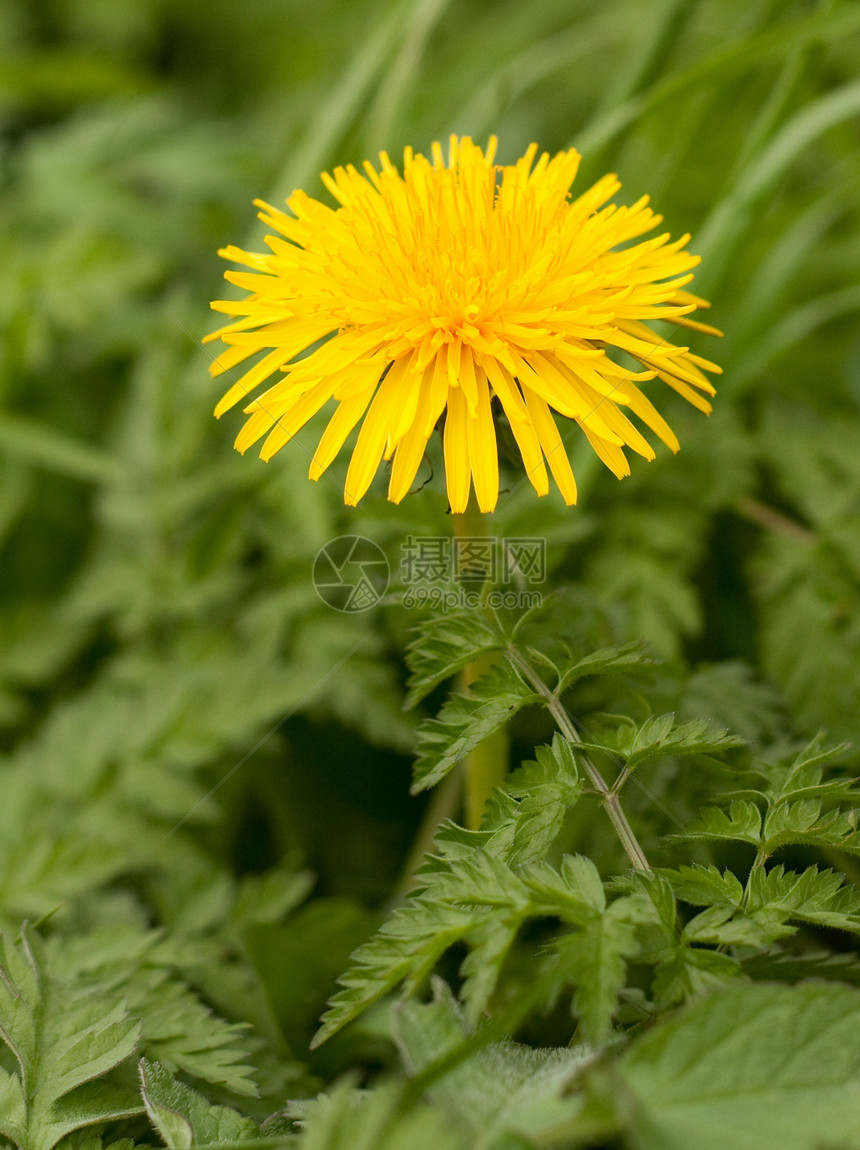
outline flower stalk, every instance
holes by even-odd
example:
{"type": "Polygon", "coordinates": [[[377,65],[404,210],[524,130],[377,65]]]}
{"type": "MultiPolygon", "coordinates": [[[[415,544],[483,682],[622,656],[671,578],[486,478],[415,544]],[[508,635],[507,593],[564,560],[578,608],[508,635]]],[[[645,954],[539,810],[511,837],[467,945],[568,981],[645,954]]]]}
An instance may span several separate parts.
{"type": "MultiPolygon", "coordinates": [[[[502,728],[489,736],[468,754],[463,761],[465,822],[468,829],[479,829],[484,808],[494,789],[502,785],[508,769],[510,739],[506,729],[502,728]]],[[[474,499],[470,499],[465,512],[451,515],[455,539],[489,538],[487,517],[481,512],[474,499]]],[[[471,685],[488,672],[498,660],[498,654],[485,654],[468,663],[460,674],[460,687],[467,691],[471,685]]]]}

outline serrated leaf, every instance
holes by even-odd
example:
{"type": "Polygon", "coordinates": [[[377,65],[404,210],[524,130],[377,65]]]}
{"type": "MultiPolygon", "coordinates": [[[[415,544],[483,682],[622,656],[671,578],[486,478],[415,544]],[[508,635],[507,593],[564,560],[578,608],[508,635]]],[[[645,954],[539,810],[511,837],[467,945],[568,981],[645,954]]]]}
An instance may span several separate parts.
{"type": "Polygon", "coordinates": [[[440,683],[453,675],[479,656],[500,649],[505,640],[483,616],[474,611],[436,616],[418,626],[416,636],[407,650],[407,660],[411,673],[408,683],[409,692],[404,706],[408,709],[416,705],[440,683]]]}
{"type": "Polygon", "coordinates": [[[809,983],[791,987],[743,985],[721,991],[691,1005],[634,1040],[617,1065],[619,1081],[630,1094],[627,1124],[632,1141],[643,1150],[696,1146],[696,1150],[720,1150],[729,1145],[751,1150],[813,1150],[825,1143],[853,1147],[860,1138],[860,1095],[855,1088],[860,1072],[860,991],[842,985],[809,983]]]}
{"type": "Polygon", "coordinates": [[[759,763],[756,768],[768,781],[767,798],[774,806],[788,798],[796,799],[817,797],[819,793],[830,794],[835,798],[850,798],[856,789],[856,779],[837,779],[821,785],[824,768],[846,751],[847,744],[822,745],[823,740],[819,737],[814,739],[788,760],[774,763],[759,763]]]}
{"type": "Polygon", "coordinates": [[[553,739],[552,746],[536,748],[536,760],[525,764],[511,774],[505,782],[505,790],[520,801],[514,814],[513,836],[506,857],[512,866],[521,866],[537,861],[544,856],[560,831],[566,814],[581,793],[583,785],[570,743],[557,734],[553,739]]]}
{"type": "Polygon", "coordinates": [[[681,866],[676,870],[661,869],[659,873],[669,882],[676,896],[682,900],[693,905],[724,905],[732,907],[740,907],[744,896],[744,887],[733,873],[727,870],[721,873],[715,866],[695,863],[691,866],[681,866]]]}
{"type": "Polygon", "coordinates": [[[352,956],[352,966],[337,980],[342,988],[332,998],[310,1047],[316,1048],[372,1004],[408,978],[416,986],[427,976],[448,947],[465,936],[477,924],[475,914],[459,907],[419,896],[403,907],[398,908],[375,936],[356,950],[352,956]]]}
{"type": "Polygon", "coordinates": [[[45,945],[47,967],[57,977],[78,985],[80,995],[97,999],[105,987],[123,996],[130,1014],[140,1019],[141,1051],[153,1060],[157,1057],[172,1073],[179,1070],[239,1093],[254,1094],[253,1069],[247,1063],[240,1041],[248,1028],[221,1020],[185,982],[176,977],[169,960],[161,959],[159,934],[134,927],[120,926],[101,929],[76,938],[53,937],[45,945]]]}
{"type": "Polygon", "coordinates": [[[860,987],[860,959],[854,954],[838,953],[832,954],[826,951],[810,952],[798,955],[782,951],[769,951],[751,955],[743,960],[743,970],[750,978],[774,982],[793,983],[812,978],[837,981],[860,987]]]}
{"type": "Polygon", "coordinates": [[[169,978],[166,972],[154,972],[128,985],[129,1007],[142,1018],[142,1049],[152,1056],[158,1056],[169,1072],[180,1070],[197,1078],[220,1085],[236,1093],[252,1095],[256,1093],[252,1067],[247,1064],[245,1051],[236,1043],[246,1034],[247,1026],[227,1023],[206,1007],[186,984],[169,978]]]}
{"type": "Polygon", "coordinates": [[[600,1045],[608,1035],[619,992],[625,984],[628,960],[638,952],[635,927],[622,919],[623,909],[616,902],[606,911],[596,915],[579,929],[557,940],[554,945],[559,959],[560,972],[576,986],[573,1005],[585,1038],[591,1045],[600,1045]]]}
{"type": "Polygon", "coordinates": [[[744,740],[725,731],[712,731],[706,721],[696,720],[675,726],[673,715],[653,717],[645,722],[636,732],[631,742],[627,762],[628,769],[632,771],[646,762],[665,757],[676,757],[696,755],[711,755],[743,745],[744,740]],[[671,720],[667,726],[666,719],[671,720]]]}
{"type": "MultiPolygon", "coordinates": [[[[4,936],[0,940],[0,1035],[15,1054],[26,1089],[24,1117],[16,1120],[28,1150],[49,1150],[66,1134],[87,1125],[139,1112],[141,1106],[109,1084],[90,1081],[106,1074],[135,1051],[140,1033],[139,1020],[129,1017],[125,1004],[109,993],[93,999],[82,986],[58,980],[47,967],[39,938],[25,929],[18,947],[4,936]]],[[[7,1082],[4,1088],[15,1106],[15,1088],[7,1082]]]]}
{"type": "Polygon", "coordinates": [[[21,1080],[0,1067],[0,1134],[19,1145],[23,1143],[26,1136],[26,1107],[21,1080]]]}
{"type": "Polygon", "coordinates": [[[50,1147],[70,1133],[98,1123],[114,1121],[139,1115],[143,1109],[140,1096],[137,1092],[102,1081],[88,1081],[65,1094],[52,1104],[43,1119],[38,1141],[33,1146],[50,1147]]]}
{"type": "Polygon", "coordinates": [[[687,830],[671,837],[684,839],[738,841],[758,845],[761,839],[762,818],[759,809],[751,800],[734,800],[731,804],[728,812],[716,807],[708,807],[703,810],[699,819],[691,824],[687,830]]]}
{"type": "Polygon", "coordinates": [[[254,1121],[227,1107],[212,1104],[200,1094],[183,1084],[176,1081],[160,1065],[141,1059],[139,1066],[141,1090],[148,1117],[169,1150],[189,1150],[193,1146],[202,1146],[218,1143],[240,1143],[259,1137],[259,1129],[254,1121]]]}
{"type": "Polygon", "coordinates": [[[602,881],[593,862],[583,856],[565,856],[558,872],[546,862],[536,863],[522,869],[520,876],[530,893],[534,904],[534,913],[554,914],[569,922],[585,924],[606,908],[606,898],[602,881]]]}
{"type": "Polygon", "coordinates": [[[655,1002],[662,1007],[669,1007],[714,990],[741,973],[740,963],[734,957],[716,950],[693,946],[682,940],[669,949],[668,953],[656,964],[652,989],[655,1002]]]}
{"type": "Polygon", "coordinates": [[[768,856],[784,845],[802,843],[812,845],[826,845],[839,846],[843,849],[856,849],[856,813],[834,810],[821,814],[821,800],[813,799],[794,802],[785,802],[770,810],[765,818],[762,848],[768,856]]]}
{"type": "Polygon", "coordinates": [[[786,928],[780,923],[770,924],[768,928],[746,916],[735,916],[734,908],[729,905],[710,906],[692,918],[685,926],[682,932],[682,940],[691,943],[704,943],[723,946],[740,946],[765,947],[770,942],[792,932],[792,928],[786,928]]]}
{"type": "Polygon", "coordinates": [[[466,1009],[466,1019],[471,1027],[477,1024],[497,985],[502,965],[510,951],[523,920],[518,914],[490,920],[471,931],[469,937],[472,948],[459,969],[464,981],[460,993],[466,1009]]]}
{"type": "Polygon", "coordinates": [[[676,903],[672,888],[666,877],[666,871],[636,872],[634,889],[642,890],[656,913],[657,919],[664,930],[674,935],[676,924],[676,903]]]}
{"type": "Polygon", "coordinates": [[[626,673],[633,668],[652,665],[656,661],[646,651],[642,643],[632,642],[626,644],[601,648],[562,668],[556,692],[560,694],[581,679],[592,676],[602,676],[626,673]]]}
{"type": "Polygon", "coordinates": [[[428,788],[442,780],[457,763],[495,731],[499,729],[523,707],[541,700],[507,662],[497,665],[470,687],[468,695],[454,694],[444,705],[437,718],[422,723],[417,730],[418,753],[414,767],[413,794],[428,788]]]}
{"type": "Polygon", "coordinates": [[[664,758],[714,754],[743,745],[743,740],[724,731],[714,731],[706,721],[697,719],[676,726],[673,713],[650,717],[639,725],[627,721],[605,737],[603,742],[589,742],[582,744],[587,750],[606,753],[624,759],[627,772],[631,772],[646,763],[664,758]]]}
{"type": "Polygon", "coordinates": [[[856,933],[860,932],[860,894],[844,884],[843,876],[831,870],[819,870],[816,866],[799,873],[786,870],[781,864],[767,871],[759,867],[751,873],[748,885],[748,913],[754,918],[764,922],[787,919],[805,921],[826,927],[846,930],[856,933]]]}

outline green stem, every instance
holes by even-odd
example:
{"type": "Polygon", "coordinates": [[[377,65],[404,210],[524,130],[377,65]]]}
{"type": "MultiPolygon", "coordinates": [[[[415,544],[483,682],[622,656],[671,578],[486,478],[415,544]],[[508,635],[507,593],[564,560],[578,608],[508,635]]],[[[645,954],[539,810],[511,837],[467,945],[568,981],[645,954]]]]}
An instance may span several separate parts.
{"type": "MultiPolygon", "coordinates": [[[[509,754],[509,735],[504,728],[492,733],[463,759],[465,819],[468,829],[479,829],[484,808],[494,789],[502,784],[507,773],[509,754]]],[[[464,513],[452,515],[453,532],[455,539],[472,538],[485,538],[489,536],[487,517],[478,508],[473,496],[464,513]]],[[[467,664],[460,675],[460,687],[466,690],[478,679],[489,671],[498,660],[497,655],[484,655],[467,664]]]]}
{"type": "MultiPolygon", "coordinates": [[[[634,869],[642,871],[652,871],[650,865],[622,809],[617,791],[608,785],[596,767],[585,753],[580,750],[578,757],[593,789],[598,795],[634,869]]],[[[579,735],[559,697],[551,690],[517,648],[510,644],[506,648],[506,652],[511,661],[523,674],[528,681],[543,698],[558,727],[568,742],[575,745],[582,743],[579,735]]]]}

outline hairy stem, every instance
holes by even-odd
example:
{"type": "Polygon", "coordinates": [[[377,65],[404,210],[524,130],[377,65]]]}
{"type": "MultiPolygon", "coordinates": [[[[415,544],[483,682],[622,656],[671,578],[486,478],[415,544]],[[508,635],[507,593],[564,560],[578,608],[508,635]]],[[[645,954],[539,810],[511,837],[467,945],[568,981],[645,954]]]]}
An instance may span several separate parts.
{"type": "MultiPolygon", "coordinates": [[[[647,872],[652,869],[631,827],[621,806],[617,790],[608,785],[597,768],[584,752],[580,752],[578,758],[594,790],[598,795],[634,869],[647,872]]],[[[544,682],[540,676],[516,647],[508,643],[506,652],[511,661],[521,672],[527,680],[543,698],[559,729],[567,740],[574,745],[582,743],[570,717],[560,699],[544,682]]]]}

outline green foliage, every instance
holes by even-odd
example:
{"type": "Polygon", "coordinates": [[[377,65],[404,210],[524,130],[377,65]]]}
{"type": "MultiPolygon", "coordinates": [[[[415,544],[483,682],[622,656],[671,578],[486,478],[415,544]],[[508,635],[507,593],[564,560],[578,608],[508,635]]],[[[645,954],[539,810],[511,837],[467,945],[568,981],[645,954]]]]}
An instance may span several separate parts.
{"type": "Polygon", "coordinates": [[[169,1150],[188,1150],[194,1146],[247,1141],[257,1136],[259,1132],[255,1123],[226,1107],[213,1105],[198,1093],[172,1079],[162,1066],[141,1059],[140,1065],[141,1093],[148,1117],[169,1150]]]}
{"type": "Polygon", "coordinates": [[[50,977],[34,951],[32,938],[25,935],[18,947],[3,936],[0,970],[0,1035],[17,1061],[17,1073],[0,1072],[0,1100],[3,1104],[0,1132],[21,1150],[50,1150],[69,1132],[85,1126],[135,1114],[140,1110],[137,1095],[103,1080],[111,1070],[135,1051],[140,1033],[140,1021],[130,1016],[124,1003],[118,996],[93,998],[86,989],[50,977]]]}
{"type": "Polygon", "coordinates": [[[469,687],[469,696],[455,694],[447,701],[436,719],[426,721],[417,731],[418,753],[416,760],[414,790],[418,791],[434,785],[447,775],[459,761],[494,732],[498,730],[523,707],[538,701],[538,697],[529,689],[515,669],[502,663],[469,687]]]}
{"type": "Polygon", "coordinates": [[[763,1150],[779,1145],[796,1150],[821,1145],[822,1135],[836,1145],[855,1145],[860,1134],[860,1109],[847,1085],[855,1079],[860,1058],[857,1030],[860,997],[854,988],[810,983],[793,988],[769,986],[739,986],[710,997],[660,1024],[633,1044],[618,1062],[618,1078],[634,1116],[630,1122],[635,1143],[646,1148],[691,1145],[707,1150],[731,1143],[763,1150]]]}
{"type": "Polygon", "coordinates": [[[480,656],[497,650],[500,644],[499,632],[488,621],[472,612],[455,612],[441,618],[435,617],[417,627],[416,638],[411,647],[408,706],[414,706],[429,694],[437,685],[461,670],[470,662],[480,656]]]}
{"type": "Polygon", "coordinates": [[[844,807],[857,796],[856,780],[843,778],[823,782],[824,766],[846,749],[842,746],[821,750],[817,741],[800,752],[773,764],[764,763],[754,772],[762,782],[762,790],[754,792],[757,800],[744,798],[732,799],[728,812],[715,807],[706,808],[699,819],[684,834],[688,839],[739,841],[757,846],[757,862],[762,863],[783,847],[794,844],[830,846],[854,853],[860,849],[856,828],[857,810],[844,807]]]}
{"type": "Polygon", "coordinates": [[[860,739],[858,306],[857,11],[853,2],[677,2],[327,0],[315,5],[7,0],[0,8],[0,244],[0,1127],[0,1150],[119,1150],[240,1143],[314,1150],[504,1150],[613,1144],[638,1150],[735,1145],[761,1150],[860,1145],[854,1093],[860,984],[856,756],[860,739]],[[381,475],[358,511],[342,507],[343,460],[316,485],[305,477],[319,428],[306,430],[268,468],[228,450],[238,422],[208,418],[216,397],[198,341],[209,325],[204,302],[220,293],[214,250],[228,242],[263,243],[251,200],[276,202],[299,186],[319,196],[321,169],[444,139],[449,131],[498,137],[502,163],[529,145],[584,152],[576,189],[617,170],[626,204],[648,192],[670,231],[704,256],[692,289],[711,300],[723,342],[689,331],[690,348],[725,367],[710,420],[648,384],[682,443],[618,485],[572,424],[560,426],[580,487],[576,509],[534,493],[507,463],[490,535],[546,540],[543,605],[527,612],[458,608],[428,616],[404,606],[398,572],[405,536],[450,536],[439,451],[431,443],[418,494],[388,506],[381,475]],[[317,598],[309,572],[327,540],[355,532],[376,540],[391,562],[392,589],[375,611],[339,616],[317,598]],[[475,830],[457,825],[456,762],[501,732],[510,742],[512,767],[475,830]],[[621,810],[652,869],[635,871],[607,814],[621,810]],[[317,1040],[308,1042],[345,968],[317,1040]]]}
{"type": "Polygon", "coordinates": [[[569,1079],[587,1062],[588,1054],[583,1048],[537,1050],[508,1041],[478,1044],[469,1040],[469,1031],[446,984],[436,981],[431,1004],[407,1004],[396,1013],[396,1035],[409,1073],[426,1077],[430,1097],[446,1111],[455,1115],[468,1128],[471,1138],[487,1146],[503,1146],[507,1135],[538,1138],[570,1114],[570,1106],[562,1096],[569,1079]]]}
{"type": "Polygon", "coordinates": [[[398,1083],[383,1084],[372,1092],[358,1091],[347,1081],[337,1085],[332,1092],[292,1108],[302,1136],[285,1144],[307,1150],[409,1150],[419,1146],[432,1146],[444,1150],[469,1150],[470,1144],[467,1133],[456,1119],[437,1108],[408,1100],[402,1085],[398,1083]]]}

